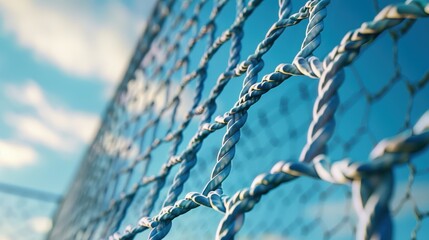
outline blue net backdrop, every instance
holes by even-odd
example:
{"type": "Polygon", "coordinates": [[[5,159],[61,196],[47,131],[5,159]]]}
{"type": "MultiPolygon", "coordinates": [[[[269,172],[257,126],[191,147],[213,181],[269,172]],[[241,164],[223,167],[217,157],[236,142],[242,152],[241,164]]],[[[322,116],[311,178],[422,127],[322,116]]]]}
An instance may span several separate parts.
{"type": "Polygon", "coordinates": [[[68,193],[57,212],[49,239],[341,239],[423,239],[428,235],[429,195],[426,187],[429,182],[429,68],[428,64],[429,48],[429,4],[425,1],[341,1],[313,0],[307,1],[209,0],[159,0],[138,44],[125,75],[109,105],[98,133],[86,154],[68,193]]]}

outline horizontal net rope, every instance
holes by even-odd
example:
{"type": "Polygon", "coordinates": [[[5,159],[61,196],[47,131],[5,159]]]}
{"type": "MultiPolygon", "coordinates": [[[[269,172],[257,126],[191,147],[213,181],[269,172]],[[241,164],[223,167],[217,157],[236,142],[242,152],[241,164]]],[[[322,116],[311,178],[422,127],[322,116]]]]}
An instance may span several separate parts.
{"type": "Polygon", "coordinates": [[[429,4],[425,1],[410,1],[383,6],[376,1],[368,1],[365,6],[375,12],[373,20],[356,19],[351,32],[349,26],[335,38],[323,33],[335,34],[336,13],[331,11],[338,8],[336,1],[314,0],[303,2],[297,9],[289,0],[281,0],[275,5],[260,0],[176,1],[157,1],[154,11],[131,59],[129,67],[108,108],[99,131],[89,148],[73,183],[57,212],[49,239],[132,239],[136,238],[163,239],[215,238],[219,239],[304,238],[390,239],[394,236],[416,237],[429,233],[422,225],[429,213],[423,203],[425,198],[417,190],[429,177],[429,168],[425,159],[429,142],[429,115],[427,102],[429,73],[421,64],[427,56],[423,46],[411,46],[409,38],[414,38],[429,24],[424,18],[429,16],[429,4]],[[417,48],[411,65],[400,58],[417,48]],[[407,221],[408,230],[397,230],[393,225],[407,221]],[[337,210],[340,217],[332,219],[328,213],[337,210]],[[328,38],[330,44],[325,44],[321,37],[328,38]],[[278,210],[271,215],[270,207],[278,210]],[[334,205],[345,206],[340,210],[334,205]]]}

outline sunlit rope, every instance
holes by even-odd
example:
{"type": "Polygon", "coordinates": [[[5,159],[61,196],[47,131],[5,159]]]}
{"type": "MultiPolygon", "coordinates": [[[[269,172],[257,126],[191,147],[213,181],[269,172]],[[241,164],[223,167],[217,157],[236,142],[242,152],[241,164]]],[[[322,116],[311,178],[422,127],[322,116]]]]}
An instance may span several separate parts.
{"type": "MultiPolygon", "coordinates": [[[[88,226],[64,238],[78,237],[89,238],[95,233],[99,220],[107,218],[108,222],[103,228],[103,237],[118,230],[127,210],[141,187],[153,182],[143,207],[142,218],[133,226],[128,226],[124,232],[111,234],[110,239],[132,239],[141,232],[150,229],[149,239],[161,239],[168,234],[172,225],[172,220],[199,206],[211,208],[225,215],[217,229],[217,239],[232,239],[243,225],[245,213],[252,210],[262,197],[283,183],[305,176],[337,184],[352,184],[354,204],[358,214],[357,239],[392,239],[392,219],[389,205],[392,197],[393,185],[392,169],[397,165],[409,162],[413,154],[427,147],[429,143],[429,111],[423,115],[413,128],[389,139],[382,140],[372,151],[369,162],[361,163],[346,159],[330,163],[326,146],[335,131],[335,115],[340,104],[338,91],[345,80],[344,68],[353,62],[362,48],[368,45],[381,34],[404,21],[429,16],[429,4],[424,1],[414,1],[388,6],[379,12],[375,19],[348,33],[338,45],[322,60],[312,54],[319,47],[329,0],[310,0],[294,14],[290,0],[279,0],[278,19],[268,31],[253,53],[240,63],[241,41],[246,20],[260,4],[261,0],[237,1],[235,22],[217,38],[215,38],[216,25],[215,20],[227,1],[219,0],[214,4],[208,21],[190,40],[185,55],[177,60],[175,69],[169,70],[161,86],[168,88],[171,75],[184,66],[185,72],[179,90],[174,97],[166,96],[166,101],[159,114],[146,124],[144,130],[152,126],[156,129],[163,114],[171,108],[175,114],[180,103],[179,97],[192,80],[196,85],[192,104],[183,121],[179,123],[177,130],[172,129],[177,120],[173,114],[166,138],[155,138],[155,134],[147,148],[135,159],[133,164],[120,171],[129,174],[137,164],[150,158],[152,152],[163,142],[172,142],[169,159],[155,176],[147,176],[134,185],[131,192],[124,192],[119,199],[114,199],[113,191],[109,208],[104,210],[93,218],[87,219],[88,226]],[[238,191],[232,196],[223,195],[222,183],[229,176],[236,146],[240,139],[241,130],[247,119],[247,111],[258,102],[262,95],[275,88],[292,76],[305,76],[318,79],[318,94],[314,104],[311,124],[308,129],[307,141],[297,162],[277,162],[270,172],[256,177],[250,187],[238,191]],[[209,180],[201,193],[188,193],[184,199],[179,199],[191,171],[197,163],[197,155],[205,139],[212,133],[225,127],[227,127],[209,180]],[[266,75],[259,81],[259,73],[265,64],[263,58],[284,31],[308,18],[306,33],[301,46],[292,63],[280,64],[273,73],[266,75]],[[207,69],[214,54],[226,41],[231,41],[228,65],[211,90],[207,100],[202,98],[207,69]],[[216,100],[230,79],[244,74],[243,84],[238,100],[230,110],[212,120],[217,106],[216,100]],[[187,59],[193,47],[204,36],[208,37],[208,45],[196,70],[187,72],[187,59]],[[151,214],[171,168],[177,165],[179,167],[160,212],[151,214]],[[201,125],[180,154],[177,147],[183,142],[183,133],[194,116],[202,113],[201,125]]],[[[199,1],[191,18],[173,41],[172,47],[167,50],[167,56],[173,56],[177,44],[193,25],[199,23],[198,14],[206,1],[199,1]]],[[[155,15],[155,25],[160,26],[170,11],[174,1],[160,1],[157,6],[165,14],[155,15]]],[[[127,129],[128,122],[136,119],[127,119],[120,129],[127,129]]],[[[154,36],[149,35],[147,42],[160,31],[153,27],[154,36]]],[[[51,237],[62,232],[54,228],[51,237]]],[[[153,99],[146,109],[150,110],[154,103],[153,99]]],[[[80,188],[76,183],[72,190],[80,188]]],[[[118,172],[112,178],[118,178],[118,172]]],[[[185,3],[182,8],[189,7],[185,3]]]]}

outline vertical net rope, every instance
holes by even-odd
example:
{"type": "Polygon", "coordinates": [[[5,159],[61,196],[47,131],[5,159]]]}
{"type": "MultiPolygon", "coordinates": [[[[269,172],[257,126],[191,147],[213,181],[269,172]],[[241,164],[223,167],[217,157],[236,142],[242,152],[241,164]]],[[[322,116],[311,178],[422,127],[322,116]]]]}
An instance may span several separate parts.
{"type": "Polygon", "coordinates": [[[363,14],[364,20],[351,14],[341,15],[338,1],[316,0],[293,3],[288,0],[271,1],[251,0],[182,1],[159,0],[132,57],[128,68],[105,114],[101,127],[86,154],[68,193],[57,211],[49,239],[282,239],[370,239],[415,238],[429,235],[429,226],[423,225],[429,214],[428,198],[422,191],[429,178],[428,148],[429,142],[429,77],[426,46],[411,43],[417,38],[428,39],[429,2],[417,0],[395,3],[384,6],[376,1],[361,3],[368,12],[363,14]],[[350,17],[351,29],[344,16],[350,17]],[[411,64],[407,52],[413,55],[411,64]],[[324,35],[327,31],[338,36],[324,35]]]}

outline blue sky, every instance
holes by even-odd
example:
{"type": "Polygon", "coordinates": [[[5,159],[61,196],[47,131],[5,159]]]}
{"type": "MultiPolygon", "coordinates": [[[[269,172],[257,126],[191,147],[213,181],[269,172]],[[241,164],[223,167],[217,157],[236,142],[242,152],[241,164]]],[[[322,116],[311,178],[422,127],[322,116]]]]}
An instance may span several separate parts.
{"type": "Polygon", "coordinates": [[[143,28],[147,17],[151,10],[153,1],[83,1],[28,0],[18,1],[0,0],[0,182],[24,186],[58,194],[64,194],[87,145],[91,140],[99,125],[100,116],[121,77],[143,28]]]}
{"type": "MultiPolygon", "coordinates": [[[[145,1],[86,1],[24,0],[20,1],[0,0],[0,181],[60,194],[64,193],[71,182],[74,171],[79,163],[99,124],[100,116],[120,79],[150,11],[150,4],[145,1]]],[[[314,53],[319,57],[323,57],[338,43],[346,32],[373,18],[375,13],[371,0],[362,5],[359,1],[332,1],[329,11],[321,47],[314,53]]],[[[237,147],[236,165],[224,187],[232,193],[240,187],[248,186],[257,174],[269,170],[275,161],[297,157],[305,138],[307,124],[301,130],[294,146],[290,143],[291,152],[284,148],[263,157],[255,150],[250,160],[245,155],[246,134],[237,147]],[[269,158],[269,161],[257,162],[261,158],[269,158]]],[[[372,112],[369,124],[377,140],[398,133],[404,122],[404,114],[407,104],[407,100],[404,83],[400,82],[382,100],[371,105],[372,112]]],[[[388,36],[384,36],[363,52],[354,66],[362,76],[368,91],[374,93],[387,83],[393,71],[391,58],[392,42],[388,36]]],[[[429,39],[427,18],[418,22],[411,33],[400,41],[400,57],[401,70],[410,82],[417,82],[428,69],[425,58],[429,53],[427,48],[422,48],[429,39]]],[[[264,57],[265,67],[259,76],[272,72],[279,63],[291,61],[299,48],[305,28],[303,23],[300,27],[288,29],[269,53],[264,57]]],[[[277,105],[281,96],[288,96],[298,112],[297,116],[308,116],[308,109],[298,105],[297,83],[292,81],[284,84],[263,98],[249,113],[248,126],[259,127],[257,113],[266,111],[267,106],[277,105]]],[[[251,17],[245,26],[242,58],[252,53],[277,16],[273,14],[263,18],[251,17]]],[[[360,98],[351,110],[339,115],[336,137],[350,138],[350,132],[359,127],[357,119],[365,109],[365,102],[360,98]]],[[[209,176],[213,158],[210,147],[219,147],[222,132],[207,141],[199,156],[208,168],[198,170],[206,172],[201,183],[190,182],[186,190],[199,191],[209,176]]],[[[221,97],[216,114],[221,114],[230,108],[237,98],[242,78],[231,81],[221,97]]],[[[225,46],[216,56],[209,67],[209,76],[204,95],[208,93],[219,73],[223,71],[228,50],[225,46]]],[[[347,154],[355,160],[366,161],[372,146],[370,137],[366,133],[347,154]]],[[[411,118],[411,124],[428,108],[428,86],[416,95],[411,118]]],[[[346,208],[344,198],[336,193],[324,206],[327,224],[332,226],[336,219],[329,214],[340,206],[346,208]]],[[[427,208],[429,196],[425,192],[425,185],[428,181],[427,173],[413,187],[414,197],[421,207],[427,208]]],[[[342,100],[349,99],[358,87],[353,72],[348,69],[347,80],[340,93],[342,100]]],[[[412,215],[400,214],[411,209],[412,205],[408,202],[398,216],[405,230],[399,232],[400,236],[407,236],[414,224],[412,215]]],[[[311,202],[303,212],[298,212],[298,203],[290,205],[290,214],[314,217],[320,202],[311,202]]],[[[167,148],[160,148],[153,155],[155,159],[162,159],[151,164],[151,170],[155,174],[164,162],[167,148]]],[[[407,169],[401,168],[398,172],[398,192],[403,193],[406,188],[407,169]]],[[[139,83],[147,79],[137,75],[137,81],[129,83],[129,94],[138,95],[142,87],[139,83]]],[[[336,142],[332,141],[330,146],[334,150],[330,153],[334,161],[346,157],[339,147],[335,149],[336,142]]],[[[277,10],[277,4],[269,5],[270,1],[265,1],[255,15],[277,10]]],[[[192,83],[185,91],[182,106],[190,106],[193,87],[192,83]]],[[[191,64],[196,65],[205,46],[197,45],[191,64]]],[[[185,134],[184,147],[197,126],[194,120],[185,134]]],[[[313,97],[316,90],[314,80],[297,78],[307,84],[313,97]]],[[[287,127],[281,120],[273,128],[278,134],[287,127]]],[[[268,142],[273,132],[264,132],[264,137],[258,136],[261,143],[268,142]]],[[[160,110],[165,95],[161,94],[155,105],[155,112],[160,110]]],[[[258,220],[268,212],[256,211],[248,214],[258,220]]],[[[275,229],[271,232],[259,233],[277,239],[279,233],[275,229]]],[[[253,233],[245,227],[241,233],[244,239],[253,233]]],[[[230,22],[219,22],[219,29],[224,29],[230,22]]],[[[129,112],[138,111],[140,106],[130,106],[129,112]]],[[[178,120],[183,121],[184,111],[179,110],[178,120]]],[[[275,191],[272,196],[282,197],[283,191],[275,191]]],[[[309,120],[297,117],[294,123],[305,122],[309,120]]],[[[29,222],[41,227],[44,220],[29,222]]],[[[156,89],[158,82],[150,82],[150,89],[156,89]]],[[[255,139],[250,145],[257,149],[258,144],[255,139]]],[[[347,235],[349,228],[343,228],[343,238],[347,235]]],[[[207,17],[209,8],[204,8],[203,15],[207,17]]],[[[224,17],[231,20],[233,16],[231,12],[224,17]]],[[[119,143],[116,149],[111,146],[113,152],[122,148],[119,143]]],[[[312,181],[303,180],[306,188],[312,181]]],[[[382,6],[391,1],[380,1],[382,6]]],[[[250,216],[246,223],[253,224],[250,216]]],[[[303,1],[294,6],[295,11],[303,1]]],[[[178,85],[173,83],[171,89],[175,89],[178,85]]],[[[127,138],[120,141],[125,145],[127,138]]],[[[426,154],[415,160],[422,160],[426,154]]],[[[119,164],[130,164],[124,161],[119,164]]]]}
{"type": "Polygon", "coordinates": [[[135,43],[145,24],[145,17],[150,13],[150,5],[146,6],[136,1],[32,1],[6,1],[0,1],[0,83],[1,87],[0,102],[0,147],[2,154],[0,158],[0,181],[23,185],[56,193],[62,193],[70,175],[78,162],[87,143],[91,141],[99,122],[100,115],[119,80],[134,48],[135,43]]]}

